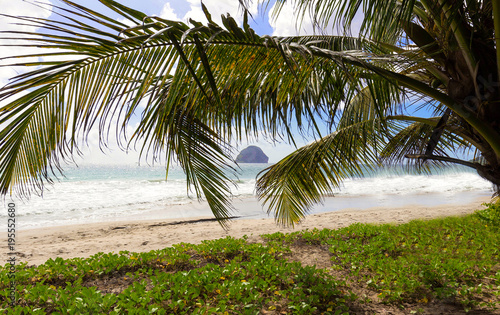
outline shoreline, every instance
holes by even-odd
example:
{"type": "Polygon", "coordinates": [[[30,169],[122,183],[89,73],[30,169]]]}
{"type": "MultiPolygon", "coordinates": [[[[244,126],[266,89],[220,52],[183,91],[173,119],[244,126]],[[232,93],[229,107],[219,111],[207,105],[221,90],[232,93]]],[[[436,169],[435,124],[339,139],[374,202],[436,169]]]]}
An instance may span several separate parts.
{"type": "MultiPolygon", "coordinates": [[[[354,223],[397,224],[405,223],[415,219],[422,219],[426,220],[441,217],[466,215],[483,208],[482,203],[487,202],[491,199],[483,196],[475,199],[471,202],[462,204],[443,204],[430,206],[420,205],[412,205],[388,207],[378,206],[361,209],[350,208],[341,210],[315,212],[306,216],[304,220],[293,228],[285,228],[276,224],[274,218],[239,218],[230,222],[228,230],[224,230],[219,223],[213,220],[213,216],[204,216],[184,218],[160,219],[147,219],[129,218],[119,221],[115,221],[28,229],[17,231],[16,238],[17,261],[26,262],[30,265],[43,263],[50,258],[63,257],[61,258],[88,257],[100,252],[113,252],[117,253],[121,251],[140,252],[162,249],[182,242],[189,243],[199,243],[205,240],[212,240],[229,236],[237,238],[247,235],[249,243],[262,241],[259,235],[280,232],[286,233],[315,228],[321,229],[325,228],[334,229],[345,227],[354,223]]],[[[5,263],[9,256],[7,246],[3,246],[1,254],[5,263]]],[[[241,205],[249,205],[248,202],[241,202],[241,205]]],[[[329,207],[326,202],[322,207],[329,207]]]]}
{"type": "MultiPolygon", "coordinates": [[[[472,203],[481,198],[486,203],[493,193],[487,191],[461,191],[463,192],[436,193],[391,194],[373,195],[347,195],[339,194],[329,197],[325,197],[324,202],[313,207],[308,215],[346,210],[361,210],[378,207],[385,208],[423,206],[460,205],[472,203]]],[[[28,218],[23,216],[18,217],[17,231],[21,231],[68,226],[78,226],[88,224],[106,223],[110,224],[123,221],[164,220],[168,221],[175,220],[184,221],[204,217],[214,218],[207,203],[194,200],[189,203],[173,204],[160,207],[145,208],[138,212],[128,213],[119,208],[110,216],[91,217],[84,219],[59,218],[54,221],[47,221],[42,219],[45,224],[35,224],[37,216],[28,218]]],[[[272,214],[268,216],[267,209],[253,196],[240,196],[233,199],[234,210],[229,214],[237,220],[273,218],[272,214]]],[[[139,209],[143,208],[142,204],[138,205],[139,209]]]]}

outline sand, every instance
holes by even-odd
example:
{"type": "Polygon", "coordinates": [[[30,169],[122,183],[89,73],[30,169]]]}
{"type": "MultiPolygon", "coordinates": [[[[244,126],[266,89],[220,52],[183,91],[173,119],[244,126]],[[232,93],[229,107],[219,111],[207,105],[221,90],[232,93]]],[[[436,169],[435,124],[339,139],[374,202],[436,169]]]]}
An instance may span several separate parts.
{"type": "MultiPolygon", "coordinates": [[[[298,225],[293,228],[278,227],[273,218],[241,219],[231,221],[229,229],[225,231],[217,222],[205,221],[211,217],[202,217],[185,219],[155,220],[140,221],[134,220],[42,228],[17,231],[16,240],[17,261],[26,261],[30,265],[43,263],[50,258],[62,257],[63,258],[88,257],[99,252],[113,252],[117,253],[121,251],[142,252],[164,248],[180,242],[193,243],[199,243],[205,240],[212,240],[229,236],[239,238],[245,235],[253,242],[261,241],[259,235],[280,231],[286,233],[305,229],[322,228],[334,229],[348,226],[356,222],[365,223],[389,223],[400,224],[416,219],[428,219],[449,216],[458,216],[468,214],[482,208],[481,204],[490,200],[484,196],[471,203],[460,205],[421,206],[417,205],[388,208],[348,209],[338,211],[317,213],[308,216],[298,225]]],[[[1,251],[1,256],[7,261],[9,251],[6,245],[1,251]]]]}

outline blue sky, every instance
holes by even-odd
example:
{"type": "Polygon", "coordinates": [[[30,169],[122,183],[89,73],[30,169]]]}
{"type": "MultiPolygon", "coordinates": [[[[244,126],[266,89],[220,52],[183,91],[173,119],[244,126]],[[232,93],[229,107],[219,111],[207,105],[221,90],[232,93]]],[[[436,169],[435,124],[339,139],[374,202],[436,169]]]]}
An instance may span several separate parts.
{"type": "MultiPolygon", "coordinates": [[[[314,30],[311,21],[306,18],[298,28],[293,8],[289,5],[284,7],[279,17],[275,19],[269,17],[273,7],[273,2],[269,5],[266,11],[255,3],[249,8],[253,17],[250,22],[251,26],[260,34],[283,35],[312,34],[314,30]]],[[[119,2],[148,14],[160,16],[164,18],[187,22],[189,18],[202,22],[206,22],[199,0],[119,0],[119,2]]],[[[83,150],[84,154],[83,159],[78,160],[80,164],[89,163],[111,164],[116,163],[132,164],[138,161],[138,153],[134,152],[124,153],[112,144],[104,155],[98,148],[98,135],[97,130],[91,133],[88,142],[89,146],[83,150]]],[[[3,14],[33,16],[47,18],[51,15],[50,11],[41,9],[23,0],[0,0],[3,14]]],[[[203,2],[211,13],[213,19],[219,23],[221,14],[229,14],[241,23],[243,19],[238,0],[204,0],[203,2]]],[[[251,144],[259,145],[270,158],[270,162],[276,162],[293,151],[294,147],[286,143],[271,143],[263,139],[246,141],[238,146],[240,150],[251,144]]],[[[0,67],[0,85],[6,84],[9,78],[25,70],[0,67]]],[[[96,0],[72,0],[100,12],[106,13],[112,16],[113,12],[108,11],[96,0]]],[[[0,30],[18,30],[20,26],[12,25],[6,18],[0,18],[0,30]]],[[[0,52],[0,57],[24,53],[18,48],[3,48],[0,52]]],[[[53,5],[62,5],[58,0],[38,0],[49,8],[53,5]]],[[[298,146],[304,145],[308,140],[297,138],[298,146]]],[[[24,29],[34,31],[33,27],[24,29]]]]}

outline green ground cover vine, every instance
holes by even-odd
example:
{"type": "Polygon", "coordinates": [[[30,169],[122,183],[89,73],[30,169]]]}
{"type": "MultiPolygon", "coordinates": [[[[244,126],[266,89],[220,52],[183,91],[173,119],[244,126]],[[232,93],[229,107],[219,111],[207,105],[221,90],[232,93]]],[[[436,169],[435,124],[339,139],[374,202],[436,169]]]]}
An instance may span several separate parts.
{"type": "Polygon", "coordinates": [[[356,224],[337,230],[308,230],[287,234],[279,233],[262,235],[263,243],[249,243],[246,237],[241,239],[227,238],[204,242],[198,245],[182,243],[164,249],[142,253],[124,252],[116,253],[99,253],[89,258],[52,259],[38,266],[29,266],[25,263],[16,265],[16,307],[9,305],[8,264],[0,268],[0,309],[9,314],[80,314],[84,313],[103,314],[333,314],[354,313],[375,303],[398,309],[410,309],[412,313],[424,312],[426,305],[445,302],[464,312],[475,310],[497,311],[500,301],[500,226],[498,218],[499,206],[491,203],[488,208],[472,215],[423,221],[419,220],[400,225],[382,225],[356,224]],[[304,265],[291,258],[298,243],[311,248],[326,248],[331,262],[327,269],[304,265]]]}

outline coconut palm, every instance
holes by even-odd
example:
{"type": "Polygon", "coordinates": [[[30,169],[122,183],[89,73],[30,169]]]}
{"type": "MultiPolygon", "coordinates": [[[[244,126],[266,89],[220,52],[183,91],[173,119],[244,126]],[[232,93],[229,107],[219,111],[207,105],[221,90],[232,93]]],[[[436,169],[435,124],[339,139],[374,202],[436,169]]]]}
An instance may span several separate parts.
{"type": "MultiPolygon", "coordinates": [[[[102,4],[120,15],[123,19],[114,19],[68,0],[63,0],[52,20],[16,16],[17,23],[41,27],[42,33],[10,32],[4,37],[24,39],[22,45],[46,50],[39,53],[8,58],[10,65],[25,66],[33,69],[14,77],[0,92],[0,100],[7,102],[0,111],[0,187],[4,195],[13,189],[22,195],[41,188],[62,170],[63,160],[70,160],[93,127],[98,128],[102,146],[107,145],[110,131],[121,136],[134,115],[141,117],[139,125],[130,139],[120,138],[121,147],[140,145],[141,152],[153,159],[165,157],[167,161],[177,161],[184,169],[188,183],[199,197],[207,200],[215,216],[223,222],[231,212],[231,172],[237,172],[232,163],[232,143],[257,135],[293,142],[296,135],[289,126],[317,139],[265,170],[257,181],[257,194],[279,223],[292,225],[347,178],[361,175],[369,168],[385,164],[402,164],[424,171],[434,164],[457,163],[471,167],[496,186],[500,185],[500,116],[499,61],[500,5],[497,1],[389,0],[296,0],[297,12],[312,12],[318,27],[334,24],[350,25],[358,11],[363,10],[363,22],[359,36],[308,35],[287,37],[259,36],[249,26],[247,13],[241,27],[229,16],[222,16],[222,25],[215,24],[206,8],[207,25],[191,20],[190,25],[147,15],[111,0],[101,0],[102,4]],[[320,131],[325,122],[331,131],[327,134],[320,131]],[[475,157],[472,161],[461,160],[469,153],[475,157]]],[[[275,14],[279,13],[286,0],[277,0],[275,14]]]]}

